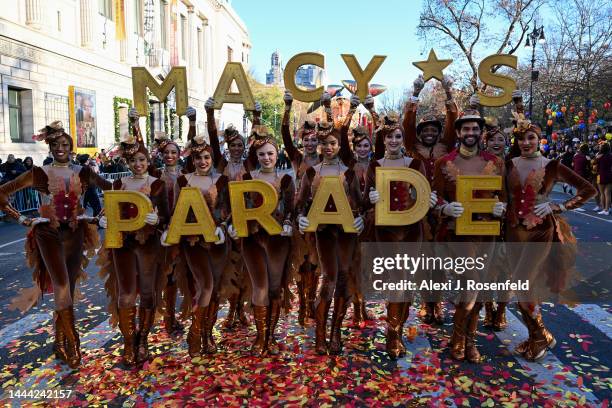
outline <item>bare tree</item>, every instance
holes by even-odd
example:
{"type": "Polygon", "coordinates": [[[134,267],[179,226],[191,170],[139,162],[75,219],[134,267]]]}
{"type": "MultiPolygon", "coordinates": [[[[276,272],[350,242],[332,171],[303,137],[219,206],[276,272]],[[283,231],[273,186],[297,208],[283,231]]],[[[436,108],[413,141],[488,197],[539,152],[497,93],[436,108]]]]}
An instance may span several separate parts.
{"type": "Polygon", "coordinates": [[[515,54],[521,45],[532,21],[545,0],[424,0],[417,32],[427,47],[440,44],[454,56],[463,62],[467,62],[469,82],[473,91],[479,90],[477,70],[480,57],[487,55],[476,55],[484,50],[488,54],[515,54]]]}

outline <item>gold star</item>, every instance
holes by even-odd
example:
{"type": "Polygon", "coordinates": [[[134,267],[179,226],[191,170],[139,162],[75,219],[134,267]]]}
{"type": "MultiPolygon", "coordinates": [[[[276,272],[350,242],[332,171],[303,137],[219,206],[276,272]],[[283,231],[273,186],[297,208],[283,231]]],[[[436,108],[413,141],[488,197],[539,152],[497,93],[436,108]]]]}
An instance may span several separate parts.
{"type": "Polygon", "coordinates": [[[439,60],[436,55],[433,49],[431,49],[428,58],[428,60],[424,61],[413,62],[413,64],[423,72],[424,80],[426,83],[430,78],[435,78],[441,81],[443,80],[443,75],[442,70],[444,69],[454,61],[450,59],[444,60],[439,60]]]}

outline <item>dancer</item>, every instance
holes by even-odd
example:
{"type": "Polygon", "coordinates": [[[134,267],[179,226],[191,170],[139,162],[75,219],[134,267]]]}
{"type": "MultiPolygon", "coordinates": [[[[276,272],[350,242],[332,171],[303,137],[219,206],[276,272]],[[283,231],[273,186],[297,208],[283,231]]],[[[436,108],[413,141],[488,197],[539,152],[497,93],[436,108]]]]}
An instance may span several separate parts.
{"type": "MultiPolygon", "coordinates": [[[[385,115],[376,131],[376,137],[384,141],[385,151],[384,157],[371,162],[367,171],[365,189],[368,193],[368,197],[364,202],[364,208],[369,209],[380,200],[380,194],[376,188],[376,167],[402,167],[414,169],[426,176],[425,167],[421,160],[403,155],[402,150],[404,136],[397,120],[385,115]]],[[[387,306],[386,350],[390,357],[395,359],[406,354],[406,349],[402,339],[403,327],[409,315],[410,302],[405,300],[405,294],[399,294],[390,297],[387,306]]],[[[377,226],[374,230],[374,237],[376,242],[421,242],[423,238],[423,221],[406,226],[377,226]]],[[[391,210],[400,211],[406,210],[413,206],[415,202],[410,191],[410,185],[402,182],[391,182],[391,210]]],[[[437,194],[433,191],[429,198],[430,209],[437,204],[437,194]]]]}
{"type": "MultiPolygon", "coordinates": [[[[576,240],[568,223],[560,214],[568,210],[580,207],[597,193],[589,182],[558,161],[545,158],[539,152],[541,129],[524,118],[521,106],[517,106],[516,118],[515,139],[510,153],[511,159],[506,162],[506,168],[509,199],[506,226],[506,240],[510,243],[537,243],[533,245],[512,245],[508,251],[513,263],[515,277],[527,274],[529,281],[534,282],[545,277],[549,283],[554,282],[561,289],[575,260],[575,249],[573,245],[559,245],[563,244],[575,244],[576,240]],[[556,204],[551,201],[550,195],[557,182],[565,183],[575,188],[577,194],[561,204],[556,204]],[[557,249],[552,251],[555,242],[557,249]]],[[[527,360],[536,361],[541,359],[546,355],[547,351],[555,346],[556,340],[546,328],[543,321],[539,302],[531,298],[519,298],[519,309],[529,333],[528,339],[517,346],[515,351],[527,360]]]]}
{"type": "MultiPolygon", "coordinates": [[[[453,80],[445,75],[441,83],[446,95],[445,105],[446,113],[444,128],[441,121],[435,116],[431,115],[423,116],[417,125],[418,97],[425,85],[422,75],[413,82],[413,94],[405,104],[402,123],[404,134],[404,144],[408,155],[419,160],[424,163],[427,177],[431,186],[433,182],[435,161],[452,151],[455,147],[457,138],[454,127],[454,123],[458,115],[458,109],[453,97],[452,90],[453,80]]],[[[421,309],[419,313],[423,322],[427,324],[435,323],[439,325],[443,323],[443,312],[442,303],[437,292],[426,293],[429,299],[433,298],[437,301],[421,302],[421,309]]],[[[436,217],[430,214],[425,225],[425,237],[428,241],[432,241],[437,227],[436,217]]],[[[433,271],[432,276],[437,282],[441,280],[441,271],[433,271]]]]}
{"type": "MultiPolygon", "coordinates": [[[[253,128],[254,141],[250,148],[249,156],[256,155],[260,168],[244,175],[242,180],[262,180],[272,185],[278,193],[278,205],[272,216],[282,225],[281,235],[271,235],[255,222],[249,222],[249,236],[241,239],[241,250],[252,285],[252,300],[257,336],[250,351],[257,356],[280,353],[279,346],[275,337],[275,331],[280,315],[282,290],[285,279],[286,265],[291,248],[291,237],[293,233],[292,220],[294,205],[295,187],[290,174],[281,175],[276,167],[278,156],[278,148],[274,139],[265,127],[257,126],[253,128]]],[[[261,195],[251,195],[250,200],[254,207],[261,205],[261,195]]],[[[233,239],[237,239],[237,233],[231,223],[227,231],[233,239]]]]}
{"type": "MultiPolygon", "coordinates": [[[[457,188],[456,183],[457,175],[491,175],[504,176],[504,163],[495,156],[480,149],[479,145],[484,127],[484,121],[476,110],[466,110],[463,115],[455,120],[454,126],[460,145],[458,149],[444,156],[436,161],[434,171],[433,189],[445,201],[439,206],[442,218],[436,236],[436,241],[447,242],[460,242],[473,243],[492,242],[495,238],[490,236],[456,235],[454,231],[455,227],[455,219],[463,214],[464,209],[462,203],[456,201],[457,188]]],[[[465,360],[475,363],[480,362],[481,357],[476,345],[475,339],[481,303],[476,301],[476,293],[470,292],[462,297],[455,305],[455,312],[453,320],[453,330],[450,342],[451,356],[457,360],[465,360]]],[[[501,199],[494,206],[493,215],[498,218],[502,216],[505,210],[505,189],[499,191],[489,191],[483,194],[491,198],[497,196],[501,199]]],[[[490,215],[480,215],[480,219],[489,219],[490,215]]]]}
{"type": "Polygon", "coordinates": [[[88,264],[83,251],[92,257],[98,246],[97,228],[90,223],[98,220],[87,216],[82,206],[83,194],[91,184],[104,190],[111,189],[111,184],[96,174],[91,167],[71,164],[69,156],[74,148],[72,137],[65,132],[60,121],[55,121],[39,131],[33,138],[48,144],[53,159],[52,163],[41,167],[35,166],[11,181],[0,186],[0,210],[17,219],[20,224],[31,227],[26,239],[26,258],[29,266],[34,268],[33,278],[36,285],[33,289],[21,291],[21,295],[13,301],[12,307],[17,307],[25,311],[32,307],[45,292],[52,290],[55,304],[55,315],[54,319],[55,337],[53,348],[56,357],[73,368],[79,367],[81,361],[80,340],[75,324],[74,305],[75,289],[79,280],[86,274],[82,268],[88,264]],[[41,194],[41,204],[38,209],[39,217],[29,218],[19,214],[9,203],[9,195],[30,186],[41,194]]]}
{"type": "MultiPolygon", "coordinates": [[[[213,165],[217,172],[228,177],[229,181],[239,181],[256,166],[256,158],[252,157],[243,158],[246,148],[245,141],[236,128],[230,125],[224,130],[224,139],[227,144],[229,152],[229,161],[224,157],[221,152],[214,113],[214,106],[215,102],[213,98],[209,98],[205,104],[205,108],[207,116],[207,127],[210,143],[212,149],[213,165]]],[[[244,303],[248,301],[248,279],[242,257],[238,252],[240,245],[232,245],[232,252],[231,256],[234,267],[235,273],[224,274],[224,281],[221,289],[228,292],[229,309],[224,326],[227,330],[233,327],[236,321],[244,326],[248,326],[249,321],[244,311],[244,303]]],[[[253,126],[260,125],[261,106],[257,101],[253,115],[253,126]]]]}
{"type": "MultiPolygon", "coordinates": [[[[308,233],[303,235],[294,234],[293,245],[296,256],[290,260],[292,269],[299,269],[298,281],[297,283],[299,300],[298,323],[303,327],[305,323],[305,318],[314,318],[314,303],[318,279],[317,274],[317,258],[314,234],[308,233]]],[[[295,175],[296,185],[296,192],[299,192],[301,179],[308,168],[321,162],[321,157],[317,150],[316,123],[307,119],[298,131],[298,136],[301,140],[304,148],[302,153],[293,143],[293,138],[290,131],[290,120],[293,97],[290,91],[286,90],[284,96],[285,109],[281,126],[281,132],[285,149],[295,175]]],[[[320,99],[329,121],[331,121],[331,96],[325,91],[320,99]]]]}
{"type": "MultiPolygon", "coordinates": [[[[114,181],[113,190],[139,191],[149,197],[155,210],[146,214],[144,227],[134,232],[124,234],[122,248],[100,250],[98,261],[100,268],[100,276],[106,278],[105,288],[110,299],[109,309],[112,315],[111,322],[116,325],[118,319],[119,327],[124,339],[122,362],[125,367],[130,368],[149,359],[148,335],[153,325],[157,301],[167,280],[160,272],[163,260],[160,254],[160,235],[169,219],[168,198],[165,182],[148,174],[150,158],[138,124],[139,116],[135,109],[130,109],[129,116],[134,132],[134,137],[127,136],[121,142],[119,153],[126,159],[132,175],[114,181]],[[136,330],[136,297],[140,295],[138,314],[139,325],[136,330]]],[[[122,204],[120,217],[129,219],[135,216],[137,209],[131,204],[122,204]]],[[[100,220],[100,226],[106,228],[107,220],[104,215],[100,220]]]]}
{"type": "MultiPolygon", "coordinates": [[[[181,248],[193,279],[195,289],[193,298],[190,303],[191,309],[192,322],[187,336],[188,352],[191,358],[214,353],[217,349],[212,333],[213,328],[216,321],[219,304],[219,288],[222,273],[229,261],[230,245],[225,240],[224,224],[230,212],[228,185],[228,176],[216,173],[213,168],[212,149],[204,140],[201,135],[190,140],[185,153],[189,155],[195,168],[194,172],[179,176],[176,183],[176,200],[183,187],[198,187],[201,192],[217,226],[215,232],[218,240],[213,243],[206,243],[202,236],[184,236],[181,240],[181,248]]],[[[166,246],[167,230],[161,237],[162,245],[166,246]]],[[[196,222],[192,217],[188,222],[196,222]]],[[[191,117],[195,118],[195,111],[191,117]]]]}
{"type": "MultiPolygon", "coordinates": [[[[344,163],[350,163],[349,167],[353,168],[358,179],[361,193],[365,190],[366,175],[369,164],[373,146],[368,129],[363,126],[358,126],[352,129],[352,143],[348,142],[352,118],[360,103],[360,98],[352,94],[349,110],[340,129],[341,137],[339,155],[344,163]]],[[[362,327],[370,318],[367,313],[365,302],[361,289],[360,273],[361,253],[360,245],[357,245],[351,266],[354,272],[350,274],[355,280],[351,285],[353,304],[353,326],[362,327]]],[[[373,239],[371,232],[374,221],[373,210],[368,210],[364,218],[365,222],[364,232],[359,237],[359,242],[366,242],[373,239]]],[[[378,123],[378,115],[374,109],[374,98],[369,94],[364,101],[364,107],[369,111],[373,123],[378,123]]]]}
{"type": "MultiPolygon", "coordinates": [[[[181,150],[177,142],[171,139],[164,132],[156,133],[155,144],[157,152],[161,154],[163,161],[164,167],[160,169],[156,168],[152,163],[149,167],[149,174],[154,177],[163,180],[166,185],[168,196],[168,206],[171,214],[174,212],[176,180],[182,174],[184,170],[178,163],[181,154],[181,150]]],[[[183,330],[183,328],[176,318],[175,312],[177,295],[176,272],[180,262],[184,261],[179,250],[178,246],[171,246],[164,249],[164,264],[168,269],[167,278],[167,282],[162,295],[164,303],[164,326],[168,334],[172,336],[178,336],[183,330]]],[[[188,106],[186,114],[189,120],[189,127],[188,140],[192,140],[195,135],[196,127],[196,112],[194,108],[188,106]]]]}
{"type": "MultiPolygon", "coordinates": [[[[348,286],[352,280],[350,276],[351,264],[357,242],[357,236],[352,233],[346,233],[340,225],[320,225],[315,233],[316,248],[323,278],[319,290],[315,314],[316,322],[316,332],[315,349],[318,354],[327,354],[328,350],[326,339],[327,318],[332,299],[334,300],[334,307],[329,348],[330,354],[338,354],[342,352],[341,329],[346,310],[349,295],[348,286]]],[[[342,162],[338,154],[340,147],[340,131],[329,124],[323,123],[318,125],[317,134],[323,158],[321,163],[307,169],[302,178],[297,203],[298,222],[300,231],[304,231],[310,223],[306,215],[309,205],[316,192],[322,176],[338,176],[343,183],[353,213],[356,217],[353,225],[359,233],[364,229],[364,221],[361,215],[361,193],[355,171],[342,162]]],[[[335,204],[330,202],[328,210],[335,211],[335,204]]]]}

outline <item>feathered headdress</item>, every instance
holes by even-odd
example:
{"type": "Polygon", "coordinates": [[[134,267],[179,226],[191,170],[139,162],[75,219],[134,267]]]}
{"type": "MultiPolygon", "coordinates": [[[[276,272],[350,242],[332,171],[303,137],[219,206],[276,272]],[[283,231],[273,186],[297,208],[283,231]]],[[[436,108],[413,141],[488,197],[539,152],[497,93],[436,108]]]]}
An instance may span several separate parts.
{"type": "Polygon", "coordinates": [[[499,126],[499,121],[494,117],[488,116],[484,118],[485,120],[485,131],[483,134],[483,140],[487,140],[493,137],[497,134],[501,135],[505,138],[506,136],[499,126]]]}
{"type": "Polygon", "coordinates": [[[381,134],[383,138],[385,134],[389,134],[396,130],[401,130],[399,118],[399,114],[393,111],[387,112],[387,114],[380,118],[378,126],[376,129],[377,137],[381,134]]]}
{"type": "Polygon", "coordinates": [[[364,140],[368,140],[368,141],[372,146],[372,142],[370,137],[368,128],[364,127],[366,126],[358,126],[353,129],[353,141],[352,139],[353,146],[355,146],[360,143],[364,140]]]}
{"type": "Polygon", "coordinates": [[[183,155],[186,156],[198,154],[204,151],[207,151],[212,154],[212,149],[205,139],[203,135],[197,135],[187,143],[183,155]]]}
{"type": "Polygon", "coordinates": [[[513,132],[515,134],[523,134],[527,132],[527,131],[531,131],[535,133],[539,136],[541,136],[541,128],[537,125],[532,123],[530,120],[526,119],[523,113],[518,113],[512,110],[512,114],[515,122],[515,126],[513,132]]]}
{"type": "MultiPolygon", "coordinates": [[[[320,141],[324,141],[327,137],[331,135],[334,136],[334,126],[332,122],[320,122],[317,124],[316,133],[317,139],[320,141]]],[[[336,136],[338,139],[337,135],[336,136]]]]}
{"type": "Polygon", "coordinates": [[[72,141],[69,135],[66,134],[61,121],[57,120],[47,125],[43,128],[38,131],[38,134],[33,135],[32,139],[38,141],[44,141],[48,144],[52,141],[61,136],[65,135],[72,141]]]}
{"type": "Polygon", "coordinates": [[[228,145],[234,141],[239,139],[244,145],[244,141],[239,131],[235,128],[233,124],[229,124],[227,128],[224,131],[224,139],[228,145]]]}
{"type": "Polygon", "coordinates": [[[302,139],[309,135],[316,135],[317,127],[317,123],[311,120],[306,120],[303,125],[301,129],[297,132],[301,140],[302,139]]]}
{"type": "Polygon", "coordinates": [[[161,131],[157,131],[156,130],[154,139],[155,143],[155,147],[158,152],[162,152],[168,145],[173,144],[177,149],[180,154],[180,148],[176,142],[168,137],[168,136],[165,132],[161,131]]]}
{"type": "Polygon", "coordinates": [[[252,127],[251,136],[254,139],[251,145],[252,149],[257,149],[264,145],[264,144],[268,143],[272,145],[277,148],[276,142],[273,136],[267,127],[263,125],[257,125],[252,127]]]}
{"type": "Polygon", "coordinates": [[[149,152],[140,132],[141,131],[135,131],[136,137],[131,135],[127,131],[121,136],[120,141],[119,154],[123,157],[127,159],[133,156],[138,152],[143,153],[149,159],[149,152]]]}

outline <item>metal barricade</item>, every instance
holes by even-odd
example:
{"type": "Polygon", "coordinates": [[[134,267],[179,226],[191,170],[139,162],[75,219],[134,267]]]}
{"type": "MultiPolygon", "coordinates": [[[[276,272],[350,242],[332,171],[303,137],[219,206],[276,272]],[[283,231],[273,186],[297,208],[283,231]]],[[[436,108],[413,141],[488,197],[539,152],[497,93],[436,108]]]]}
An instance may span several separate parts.
{"type": "MultiPolygon", "coordinates": [[[[14,208],[21,213],[37,210],[40,206],[40,199],[41,201],[40,193],[32,188],[29,187],[24,189],[20,190],[13,194],[9,197],[9,201],[13,208],[14,208]]],[[[0,211],[0,217],[4,216],[4,212],[0,211]]]]}

